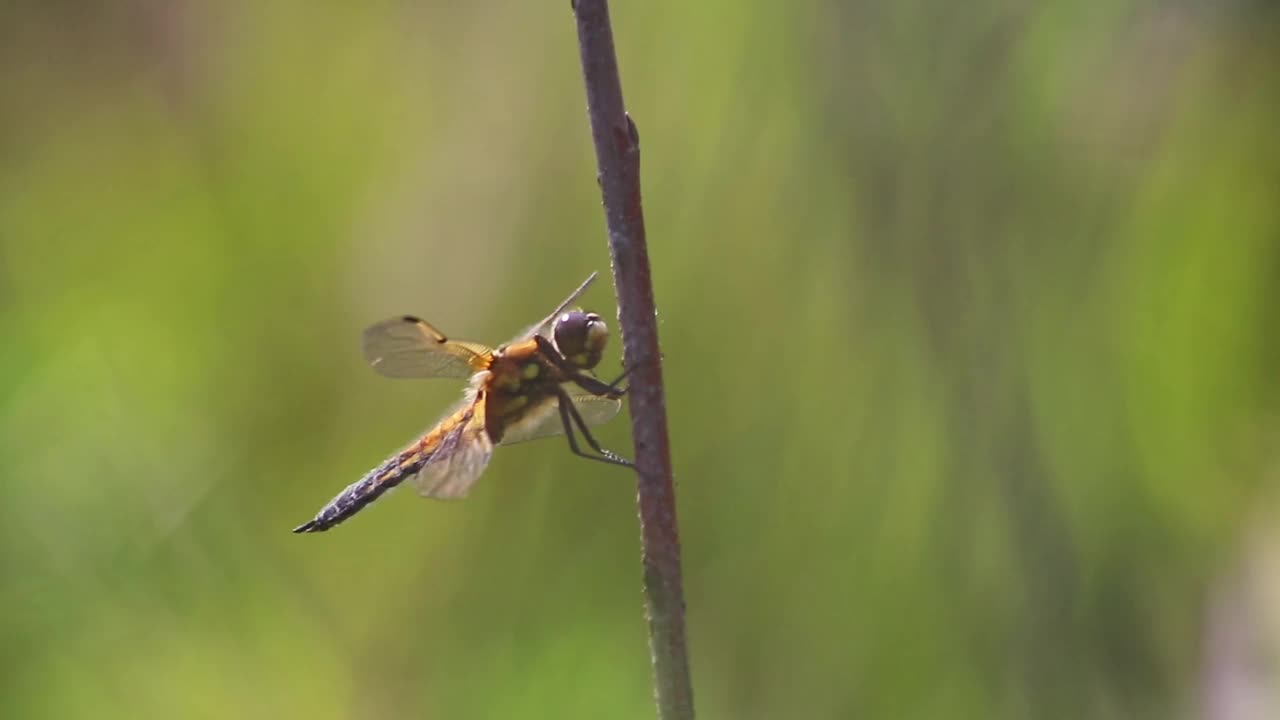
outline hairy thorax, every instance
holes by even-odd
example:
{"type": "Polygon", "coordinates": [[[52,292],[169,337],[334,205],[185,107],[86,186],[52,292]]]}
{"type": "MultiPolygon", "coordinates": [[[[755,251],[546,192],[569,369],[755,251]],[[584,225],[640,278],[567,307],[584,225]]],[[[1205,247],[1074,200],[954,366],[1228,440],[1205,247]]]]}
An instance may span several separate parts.
{"type": "Polygon", "coordinates": [[[486,429],[494,443],[500,442],[507,430],[519,423],[533,421],[553,409],[557,389],[566,379],[561,371],[541,353],[535,341],[527,341],[502,348],[495,352],[488,369],[488,375],[479,391],[486,408],[486,429]]]}

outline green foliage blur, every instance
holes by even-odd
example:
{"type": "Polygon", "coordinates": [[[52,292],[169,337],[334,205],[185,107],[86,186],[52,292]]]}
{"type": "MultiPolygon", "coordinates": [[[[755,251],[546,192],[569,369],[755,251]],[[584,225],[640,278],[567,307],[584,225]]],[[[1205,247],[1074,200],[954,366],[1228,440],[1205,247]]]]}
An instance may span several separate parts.
{"type": "MultiPolygon", "coordinates": [[[[702,718],[1280,718],[1280,543],[1280,424],[1277,420],[1280,298],[1280,21],[1272,4],[1164,2],[613,3],[626,100],[641,132],[646,209],[673,437],[696,700],[702,718]]],[[[431,422],[459,396],[458,383],[385,380],[362,365],[361,327],[392,314],[419,313],[452,335],[496,344],[538,318],[608,259],[569,2],[341,3],[128,0],[112,4],[11,2],[0,10],[0,718],[652,718],[633,485],[627,472],[573,458],[558,439],[501,449],[467,502],[443,504],[398,491],[329,534],[297,537],[288,531],[431,422]]],[[[623,417],[600,429],[603,445],[631,454],[623,417]]],[[[608,279],[590,291],[585,305],[614,316],[608,279]]],[[[616,338],[603,375],[618,369],[616,338]]]]}

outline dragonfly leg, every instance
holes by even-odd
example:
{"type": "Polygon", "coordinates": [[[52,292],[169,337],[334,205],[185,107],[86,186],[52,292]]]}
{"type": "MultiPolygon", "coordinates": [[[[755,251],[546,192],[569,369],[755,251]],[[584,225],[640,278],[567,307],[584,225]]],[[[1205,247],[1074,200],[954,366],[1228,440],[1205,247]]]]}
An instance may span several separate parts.
{"type": "Polygon", "coordinates": [[[618,387],[629,375],[631,369],[626,367],[619,376],[608,384],[608,387],[613,389],[619,393],[625,394],[629,386],[627,387],[618,387]]]}
{"type": "Polygon", "coordinates": [[[566,437],[572,452],[578,456],[593,460],[626,467],[635,467],[633,462],[601,447],[591,434],[585,422],[565,392],[561,391],[558,406],[566,437]],[[575,425],[587,443],[597,454],[583,452],[578,446],[574,431],[575,425]]]}
{"type": "Polygon", "coordinates": [[[535,336],[534,339],[543,355],[565,374],[568,379],[587,391],[595,395],[612,399],[619,399],[625,395],[627,389],[616,387],[627,375],[629,371],[625,371],[622,375],[612,383],[606,383],[581,371],[564,359],[549,341],[540,336],[535,336]]]}
{"type": "Polygon", "coordinates": [[[620,382],[625,378],[625,374],[612,383],[605,383],[598,379],[579,372],[575,372],[570,375],[570,380],[591,394],[612,399],[621,399],[626,393],[627,388],[616,387],[616,383],[620,382]]]}

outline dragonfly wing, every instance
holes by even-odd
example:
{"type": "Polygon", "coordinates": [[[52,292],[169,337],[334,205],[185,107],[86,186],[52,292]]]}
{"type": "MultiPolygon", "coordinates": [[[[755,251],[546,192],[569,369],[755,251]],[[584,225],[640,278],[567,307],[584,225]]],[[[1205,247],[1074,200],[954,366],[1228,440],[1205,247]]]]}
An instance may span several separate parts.
{"type": "MultiPolygon", "coordinates": [[[[553,397],[543,402],[540,406],[531,409],[519,420],[510,424],[503,435],[500,445],[507,445],[540,438],[564,434],[564,425],[558,409],[558,399],[553,397]]],[[[596,396],[574,387],[578,392],[569,391],[569,399],[588,426],[600,425],[618,415],[621,405],[619,400],[596,396]]]]}
{"type": "Polygon", "coordinates": [[[395,378],[418,378],[439,377],[466,378],[487,366],[492,350],[482,344],[449,340],[426,321],[410,316],[402,316],[383,321],[367,328],[363,333],[362,346],[365,359],[379,374],[395,378]]]}
{"type": "Polygon", "coordinates": [[[440,499],[456,499],[464,497],[480,476],[487,465],[493,449],[493,445],[484,426],[483,408],[481,403],[473,403],[467,413],[447,429],[439,427],[424,438],[422,453],[428,457],[411,479],[419,494],[425,497],[440,499]]]}
{"type": "Polygon", "coordinates": [[[546,338],[551,338],[554,324],[558,317],[585,292],[598,275],[593,271],[580,286],[551,313],[541,321],[529,328],[511,341],[514,342],[531,338],[536,335],[540,335],[546,338]]]}

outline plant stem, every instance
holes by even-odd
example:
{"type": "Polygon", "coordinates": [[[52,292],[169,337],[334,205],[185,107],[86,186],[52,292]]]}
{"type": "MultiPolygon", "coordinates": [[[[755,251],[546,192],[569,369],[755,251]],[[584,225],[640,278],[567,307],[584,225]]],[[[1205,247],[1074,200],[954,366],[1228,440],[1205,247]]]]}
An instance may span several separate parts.
{"type": "Polygon", "coordinates": [[[638,508],[641,530],[643,577],[658,716],[661,720],[691,720],[694,716],[687,650],[679,542],[655,308],[641,202],[638,131],[625,110],[606,0],[575,0],[574,6],[591,130],[597,158],[599,182],[603,196],[625,364],[630,372],[629,400],[637,474],[638,508]]]}

